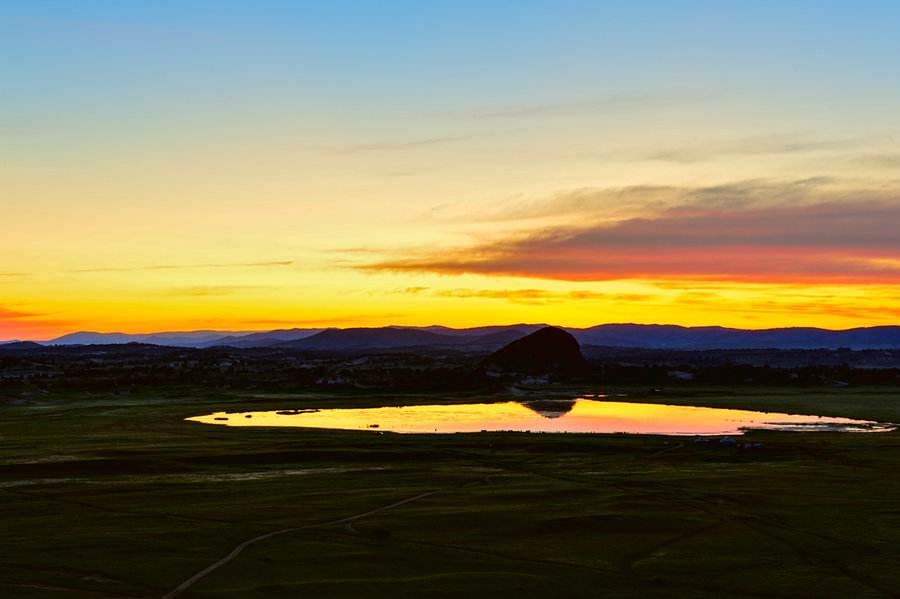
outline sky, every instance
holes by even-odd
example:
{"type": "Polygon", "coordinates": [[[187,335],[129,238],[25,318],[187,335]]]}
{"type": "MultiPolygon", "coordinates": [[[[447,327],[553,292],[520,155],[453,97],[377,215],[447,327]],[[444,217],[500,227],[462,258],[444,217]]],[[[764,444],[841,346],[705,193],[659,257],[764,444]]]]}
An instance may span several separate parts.
{"type": "Polygon", "coordinates": [[[0,8],[0,339],[46,339],[74,330],[138,332],[203,329],[252,330],[308,326],[477,325],[533,321],[580,327],[619,321],[743,327],[816,326],[839,328],[898,323],[900,307],[900,2],[601,2],[547,1],[121,2],[10,0],[0,8]]]}

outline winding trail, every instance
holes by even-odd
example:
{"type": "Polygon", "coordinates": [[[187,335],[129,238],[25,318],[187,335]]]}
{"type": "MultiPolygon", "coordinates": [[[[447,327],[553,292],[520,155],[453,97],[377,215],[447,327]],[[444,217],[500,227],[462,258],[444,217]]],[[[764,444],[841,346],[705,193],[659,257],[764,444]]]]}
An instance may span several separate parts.
{"type": "Polygon", "coordinates": [[[363,512],[339,519],[271,531],[247,540],[234,547],[230,553],[191,576],[165,595],[160,599],[173,599],[187,590],[206,576],[237,558],[247,547],[262,541],[281,535],[304,529],[308,529],[325,526],[345,524],[351,527],[353,522],[364,517],[397,507],[443,492],[443,488],[422,493],[382,506],[363,512]]]}
{"type": "MultiPolygon", "coordinates": [[[[827,538],[797,527],[792,527],[782,522],[776,522],[759,514],[735,513],[714,505],[706,494],[686,493],[683,488],[664,483],[650,482],[639,483],[608,480],[600,481],[588,481],[583,478],[556,474],[498,460],[485,458],[465,451],[450,450],[458,455],[470,455],[475,461],[513,472],[522,473],[555,480],[570,482],[589,487],[596,487],[600,484],[627,492],[654,489],[669,492],[674,501],[712,516],[722,521],[728,521],[752,530],[768,539],[788,548],[809,563],[839,572],[847,578],[889,599],[900,599],[900,592],[884,585],[870,577],[856,572],[847,564],[824,555],[786,537],[782,533],[789,531],[822,538],[827,538]]],[[[680,541],[682,537],[686,538],[690,535],[679,535],[662,543],[663,547],[680,541]]],[[[640,560],[640,555],[630,563],[625,563],[624,571],[629,571],[632,564],[640,560]]],[[[701,534],[705,530],[697,529],[691,534],[701,534]]],[[[828,539],[834,542],[840,542],[836,539],[828,539]]]]}
{"type": "MultiPolygon", "coordinates": [[[[650,549],[627,557],[621,568],[621,575],[632,575],[632,566],[653,551],[705,532],[725,522],[741,525],[781,545],[789,548],[807,562],[834,570],[868,589],[891,599],[900,599],[900,594],[865,575],[856,572],[846,564],[827,557],[781,534],[787,531],[812,535],[809,531],[787,525],[756,514],[738,513],[710,504],[708,495],[684,494],[684,489],[661,483],[646,482],[640,483],[609,480],[599,481],[551,473],[504,461],[487,458],[464,451],[452,450],[447,453],[466,457],[480,463],[506,471],[563,481],[589,487],[605,486],[628,492],[643,491],[669,491],[682,504],[714,517],[715,521],[709,524],[662,541],[650,549]]],[[[491,474],[479,479],[448,487],[428,491],[363,512],[342,518],[272,531],[252,538],[237,545],[229,554],[193,575],[160,599],[174,599],[206,576],[235,559],[246,547],[276,536],[301,530],[327,526],[343,525],[347,533],[358,534],[352,524],[359,519],[453,489],[459,489],[488,480],[491,474]]],[[[416,543],[420,545],[488,555],[520,561],[529,561],[601,571],[605,570],[579,564],[546,560],[525,560],[519,557],[436,543],[416,543]]],[[[696,585],[678,585],[692,588],[717,592],[721,589],[696,585]]],[[[733,591],[748,596],[777,596],[773,595],[759,595],[750,591],[733,591]]],[[[825,537],[835,543],[839,540],[825,537]]]]}

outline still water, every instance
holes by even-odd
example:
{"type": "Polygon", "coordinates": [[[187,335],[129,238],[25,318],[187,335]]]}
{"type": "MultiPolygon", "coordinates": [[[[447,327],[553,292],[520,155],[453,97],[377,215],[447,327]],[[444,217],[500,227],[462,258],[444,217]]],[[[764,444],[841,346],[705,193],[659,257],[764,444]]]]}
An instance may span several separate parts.
{"type": "Polygon", "coordinates": [[[353,430],[387,431],[399,433],[462,433],[502,431],[562,433],[612,433],[686,435],[740,435],[747,429],[810,431],[875,432],[893,430],[894,425],[854,419],[715,408],[581,399],[568,400],[540,400],[516,402],[424,405],[354,409],[287,410],[235,413],[220,412],[188,418],[189,421],[229,426],[296,427],[353,430]]]}

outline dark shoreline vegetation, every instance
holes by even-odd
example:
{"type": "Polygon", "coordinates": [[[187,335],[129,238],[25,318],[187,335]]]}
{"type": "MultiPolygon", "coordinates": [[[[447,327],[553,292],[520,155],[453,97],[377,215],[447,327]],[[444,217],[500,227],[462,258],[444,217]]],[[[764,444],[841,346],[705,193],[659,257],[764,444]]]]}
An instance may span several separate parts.
{"type": "Polygon", "coordinates": [[[4,518],[0,542],[0,597],[163,598],[184,583],[184,598],[403,597],[598,597],[897,597],[900,549],[900,433],[750,432],[740,439],[763,445],[760,450],[676,437],[507,433],[419,435],[303,429],[225,428],[183,421],[202,413],[560,398],[605,392],[632,401],[814,414],[900,422],[900,389],[893,361],[900,352],[770,351],[675,352],[584,347],[589,369],[575,377],[560,378],[491,372],[484,353],[447,352],[309,353],[281,350],[186,349],[139,345],[6,350],[0,354],[0,505],[4,518]],[[232,561],[218,562],[241,547],[232,561]],[[191,578],[215,564],[207,576],[191,578]]]}
{"type": "MultiPolygon", "coordinates": [[[[275,348],[224,348],[194,349],[141,344],[32,347],[0,350],[0,391],[15,392],[66,391],[105,391],[123,393],[151,390],[171,385],[197,385],[209,390],[276,391],[321,390],[498,392],[529,377],[512,373],[492,372],[486,361],[491,353],[483,351],[455,351],[430,348],[329,352],[314,352],[275,348]]],[[[668,350],[582,346],[588,365],[575,376],[544,376],[540,382],[573,381],[588,385],[626,384],[653,387],[664,385],[681,387],[721,385],[791,386],[795,387],[900,385],[900,350],[676,350],[668,350]]]]}

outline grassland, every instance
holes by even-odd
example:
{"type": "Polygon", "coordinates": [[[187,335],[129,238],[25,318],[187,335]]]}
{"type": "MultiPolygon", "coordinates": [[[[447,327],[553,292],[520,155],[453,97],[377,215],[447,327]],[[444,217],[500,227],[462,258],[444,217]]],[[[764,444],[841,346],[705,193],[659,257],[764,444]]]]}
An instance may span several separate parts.
{"type": "MultiPolygon", "coordinates": [[[[176,596],[188,598],[301,597],[900,597],[900,433],[863,434],[754,432],[748,437],[764,442],[765,449],[751,450],[653,436],[513,434],[422,436],[284,429],[233,429],[183,422],[184,417],[209,412],[460,400],[433,396],[279,396],[211,395],[187,389],[124,396],[75,394],[6,398],[0,409],[0,596],[20,598],[162,597],[245,542],[277,531],[254,543],[176,596]]],[[[896,389],[685,389],[645,395],[625,388],[632,400],[813,413],[900,422],[900,392],[896,389]]]]}

